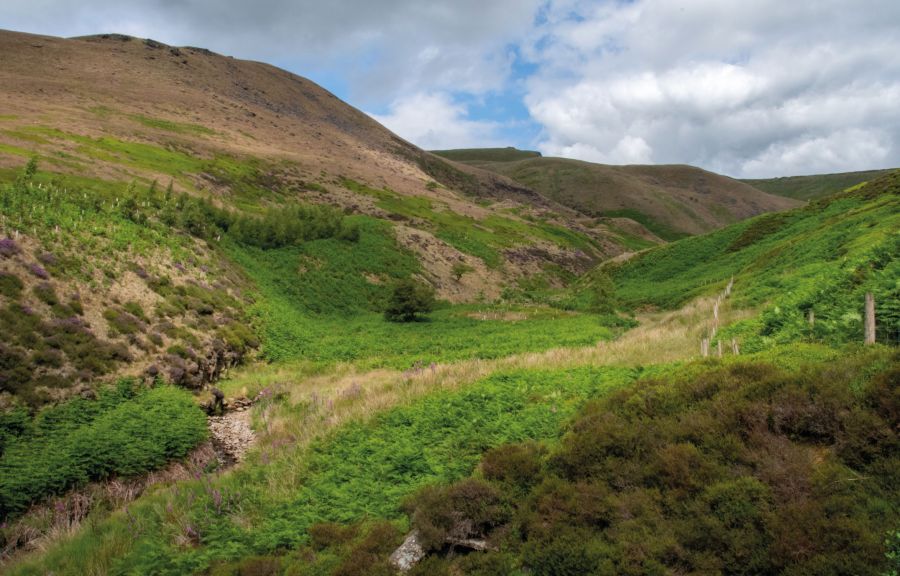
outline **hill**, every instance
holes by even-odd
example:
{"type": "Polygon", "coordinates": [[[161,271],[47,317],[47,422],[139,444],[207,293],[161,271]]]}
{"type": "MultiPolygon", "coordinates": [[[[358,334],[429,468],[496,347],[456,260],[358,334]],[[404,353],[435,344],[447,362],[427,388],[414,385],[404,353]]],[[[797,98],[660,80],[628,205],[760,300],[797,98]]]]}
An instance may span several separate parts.
{"type": "MultiPolygon", "coordinates": [[[[426,153],[392,135],[312,84],[271,67],[113,34],[70,40],[0,33],[0,317],[0,572],[20,576],[37,574],[392,575],[408,560],[409,575],[762,574],[877,576],[899,568],[900,368],[896,347],[900,313],[900,172],[784,212],[766,214],[666,245],[629,217],[585,217],[505,177],[426,153]],[[432,311],[404,324],[385,320],[395,280],[417,279],[417,295],[436,289],[432,311]],[[878,344],[862,347],[862,303],[868,292],[876,297],[878,344]],[[737,344],[705,358],[697,355],[701,338],[737,344]],[[454,275],[458,262],[475,269],[454,275]]],[[[656,167],[663,179],[698,174],[682,167],[656,167]]]]}
{"type": "Polygon", "coordinates": [[[506,176],[552,200],[588,216],[626,217],[641,223],[660,238],[669,241],[690,235],[702,234],[763,213],[784,210],[797,205],[796,201],[768,194],[739,181],[694,167],[679,165],[651,166],[610,166],[570,159],[537,157],[509,160],[494,160],[496,153],[493,149],[481,154],[475,150],[438,152],[448,158],[466,158],[458,162],[506,176]]]}
{"type": "Polygon", "coordinates": [[[828,195],[837,193],[877,178],[893,171],[888,169],[886,170],[874,170],[844,173],[759,179],[741,179],[740,181],[769,194],[807,201],[818,199],[828,195]]]}
{"type": "MultiPolygon", "coordinates": [[[[144,190],[152,181],[173,182],[175,191],[210,197],[216,205],[257,215],[292,202],[335,204],[347,212],[390,221],[401,242],[417,253],[438,293],[454,302],[472,298],[482,289],[491,297],[499,293],[500,284],[544,272],[543,264],[558,265],[569,274],[579,274],[596,262],[629,250],[629,239],[605,227],[588,227],[574,219],[576,213],[501,175],[445,161],[412,145],[310,81],[265,64],[218,55],[202,48],[169,46],[115,34],[65,39],[3,31],[0,35],[0,94],[0,180],[11,182],[31,154],[38,154],[45,171],[58,173],[57,182],[64,189],[74,186],[111,192],[134,177],[144,190]],[[450,265],[461,258],[476,266],[471,283],[451,282],[450,265]],[[519,246],[532,249],[532,265],[513,254],[519,246]],[[408,241],[411,235],[430,238],[427,242],[408,241]]],[[[553,274],[547,280],[558,288],[566,280],[553,274]]]]}
{"type": "Polygon", "coordinates": [[[582,293],[581,302],[597,277],[607,275],[613,278],[620,298],[627,308],[676,308],[696,298],[720,294],[734,277],[733,305],[745,308],[764,306],[760,316],[722,333],[722,338],[740,337],[748,351],[760,351],[779,343],[807,339],[838,344],[861,339],[864,293],[875,293],[878,322],[876,328],[878,341],[894,345],[900,342],[897,290],[894,274],[900,263],[900,242],[896,232],[900,226],[900,170],[880,177],[861,187],[834,194],[789,211],[764,215],[708,234],[637,254],[633,257],[605,263],[579,279],[572,288],[572,294],[582,293]],[[816,323],[811,328],[808,317],[812,311],[816,323]]]}
{"type": "Polygon", "coordinates": [[[542,157],[541,153],[536,151],[530,151],[518,150],[513,147],[505,148],[475,149],[432,150],[431,153],[444,158],[472,166],[496,162],[508,162],[534,158],[542,157]]]}

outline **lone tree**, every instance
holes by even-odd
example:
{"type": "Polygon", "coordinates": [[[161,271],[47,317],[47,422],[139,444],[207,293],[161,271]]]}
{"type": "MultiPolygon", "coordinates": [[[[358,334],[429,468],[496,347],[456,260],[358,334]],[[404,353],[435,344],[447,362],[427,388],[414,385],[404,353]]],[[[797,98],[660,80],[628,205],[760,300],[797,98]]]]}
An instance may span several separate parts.
{"type": "Polygon", "coordinates": [[[384,312],[385,320],[399,322],[408,322],[414,320],[417,314],[426,314],[434,310],[437,304],[433,288],[409,278],[398,279],[393,284],[393,293],[384,312]]]}
{"type": "Polygon", "coordinates": [[[611,279],[605,273],[596,280],[589,309],[591,313],[607,315],[615,313],[616,301],[614,285],[611,279]]]}
{"type": "Polygon", "coordinates": [[[462,262],[458,262],[452,266],[451,273],[456,276],[456,280],[458,283],[463,275],[475,271],[475,268],[466,264],[462,262]]]}

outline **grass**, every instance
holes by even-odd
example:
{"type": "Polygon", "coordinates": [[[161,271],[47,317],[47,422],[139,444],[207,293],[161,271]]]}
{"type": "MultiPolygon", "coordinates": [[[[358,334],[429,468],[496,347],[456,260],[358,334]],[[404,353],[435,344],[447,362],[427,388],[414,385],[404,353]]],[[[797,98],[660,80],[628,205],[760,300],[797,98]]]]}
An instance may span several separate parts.
{"type": "Polygon", "coordinates": [[[561,345],[583,345],[610,338],[611,332],[592,317],[568,317],[564,320],[531,319],[516,323],[488,322],[469,317],[480,309],[487,312],[487,306],[469,305],[439,310],[423,321],[403,324],[385,322],[379,312],[391,293],[389,285],[369,283],[365,277],[401,278],[422,270],[414,257],[398,248],[387,225],[369,217],[358,216],[346,219],[361,227],[360,241],[350,244],[332,239],[307,242],[303,246],[266,251],[237,246],[230,247],[232,256],[247,270],[267,299],[253,309],[262,327],[264,352],[271,361],[306,361],[323,368],[338,363],[352,363],[361,369],[383,367],[406,368],[415,360],[426,357],[428,362],[497,357],[529,350],[539,350],[561,345]]]}
{"type": "Polygon", "coordinates": [[[456,214],[447,208],[437,206],[441,202],[424,197],[412,197],[400,196],[389,190],[377,190],[350,180],[344,180],[343,185],[354,192],[369,195],[378,199],[375,205],[388,211],[405,217],[423,219],[436,228],[435,235],[461,251],[482,259],[488,267],[497,268],[500,264],[499,250],[512,249],[520,245],[533,245],[535,238],[551,242],[562,248],[578,249],[593,254],[601,251],[597,241],[582,233],[555,226],[542,222],[536,225],[518,220],[492,215],[482,220],[456,214]]]}
{"type": "Polygon", "coordinates": [[[675,231],[659,222],[651,216],[634,209],[622,209],[618,210],[603,210],[603,216],[613,218],[629,218],[643,225],[651,232],[660,238],[669,242],[674,242],[692,236],[687,233],[675,231]]]}
{"type": "Polygon", "coordinates": [[[464,149],[442,150],[434,150],[430,152],[436,155],[453,161],[470,163],[479,162],[507,162],[520,160],[542,156],[539,152],[519,150],[510,147],[508,148],[464,149]]]}
{"type": "Polygon", "coordinates": [[[767,193],[807,201],[819,199],[868,182],[893,171],[888,169],[886,170],[874,170],[844,173],[803,176],[798,176],[763,179],[745,179],[741,181],[767,193]]]}
{"type": "MultiPolygon", "coordinates": [[[[271,366],[261,371],[240,371],[221,385],[227,395],[270,391],[276,402],[260,402],[253,412],[262,439],[243,469],[207,481],[177,484],[182,496],[174,495],[175,485],[162,486],[129,508],[142,527],[142,536],[135,538],[118,528],[125,516],[119,512],[95,522],[93,530],[76,532],[52,545],[48,554],[25,560],[9,571],[13,574],[29,574],[54,569],[58,574],[81,573],[91,565],[106,570],[127,553],[126,565],[142,573],[149,570],[147,563],[162,558],[173,572],[195,571],[217,559],[236,561],[253,554],[267,554],[277,548],[294,549],[282,561],[303,565],[310,526],[323,522],[349,524],[388,519],[400,534],[409,526],[399,506],[404,497],[430,482],[452,482],[470,475],[485,449],[532,438],[552,445],[558,441],[560,425],[589,399],[607,394],[641,377],[663,374],[672,368],[646,366],[648,357],[667,362],[689,358],[694,347],[687,324],[706,316],[706,303],[677,312],[646,316],[641,327],[624,334],[616,343],[572,349],[562,348],[492,360],[443,364],[408,375],[392,369],[355,374],[349,365],[336,366],[326,375],[307,377],[306,367],[271,366]],[[207,528],[204,546],[196,547],[183,534],[185,520],[195,523],[211,516],[200,507],[187,507],[188,493],[200,494],[199,505],[212,503],[205,486],[233,495],[241,492],[241,504],[232,506],[221,516],[213,515],[217,528],[207,528]]],[[[822,354],[813,350],[799,354],[790,351],[783,359],[793,363],[822,354]]],[[[725,311],[727,319],[745,317],[743,312],[725,311]]]]}
{"type": "MultiPolygon", "coordinates": [[[[875,293],[878,304],[878,339],[883,342],[900,341],[896,287],[893,283],[900,260],[900,220],[897,215],[900,204],[900,176],[895,172],[854,190],[814,202],[808,206],[783,213],[766,215],[699,237],[648,250],[628,260],[603,266],[601,271],[614,276],[618,298],[628,307],[655,306],[672,309],[694,298],[722,293],[731,276],[735,276],[734,301],[737,306],[754,307],[769,304],[757,321],[744,323],[726,336],[741,338],[754,352],[779,343],[810,339],[838,346],[862,339],[861,313],[865,293],[875,293]],[[816,320],[814,330],[809,329],[809,313],[814,311],[816,320]]],[[[576,283],[571,293],[576,294],[589,287],[594,273],[590,273],[576,283]]]]}

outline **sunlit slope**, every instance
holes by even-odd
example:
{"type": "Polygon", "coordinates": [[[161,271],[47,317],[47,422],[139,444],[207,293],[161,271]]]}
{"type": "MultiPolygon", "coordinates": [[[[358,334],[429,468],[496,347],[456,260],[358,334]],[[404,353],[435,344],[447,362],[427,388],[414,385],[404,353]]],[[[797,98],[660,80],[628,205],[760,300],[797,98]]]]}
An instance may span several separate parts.
{"type": "MultiPolygon", "coordinates": [[[[369,117],[308,80],[266,64],[241,60],[194,47],[175,47],[123,35],[107,34],[68,39],[0,31],[0,182],[14,180],[29,157],[37,154],[42,169],[53,175],[56,187],[94,189],[116,199],[125,183],[134,178],[139,188],[172,182],[174,192],[201,196],[230,209],[260,215],[293,202],[337,205],[348,214],[362,214],[392,223],[401,239],[425,237],[423,242],[407,241],[408,248],[417,252],[440,294],[454,301],[472,299],[482,287],[489,296],[497,296],[499,283],[546,273],[545,264],[558,266],[575,276],[602,260],[654,242],[653,238],[637,238],[621,226],[586,226],[573,211],[500,174],[447,161],[406,142],[369,117]],[[480,289],[449,282],[451,264],[461,258],[476,266],[480,289]],[[533,265],[526,265],[519,248],[528,249],[533,265]]],[[[559,274],[548,280],[555,288],[564,285],[559,274]]]]}
{"type": "Polygon", "coordinates": [[[575,293],[588,288],[598,273],[611,274],[623,304],[631,308],[649,305],[672,309],[698,296],[720,294],[732,276],[735,280],[733,302],[739,306],[767,305],[755,334],[787,341],[798,338],[825,339],[836,343],[861,340],[864,293],[876,293],[879,339],[897,341],[898,293],[896,283],[900,245],[897,233],[900,228],[900,172],[892,172],[860,188],[825,198],[787,212],[765,215],[701,236],[644,252],[624,261],[602,265],[578,281],[575,293]],[[808,314],[815,312],[814,333],[808,324],[808,314]]]}
{"type": "Polygon", "coordinates": [[[842,173],[760,179],[741,179],[741,181],[767,193],[805,201],[815,200],[847,189],[875,179],[891,172],[891,169],[842,173]]]}

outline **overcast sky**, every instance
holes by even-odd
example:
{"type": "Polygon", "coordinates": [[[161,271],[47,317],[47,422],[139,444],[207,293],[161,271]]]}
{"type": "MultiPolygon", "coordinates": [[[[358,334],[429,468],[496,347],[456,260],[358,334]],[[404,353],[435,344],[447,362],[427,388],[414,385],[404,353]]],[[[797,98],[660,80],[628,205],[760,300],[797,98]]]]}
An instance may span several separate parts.
{"type": "Polygon", "coordinates": [[[900,167],[900,3],[896,0],[420,0],[66,0],[3,0],[0,4],[0,28],[59,36],[120,32],[172,44],[200,46],[238,58],[266,61],[311,79],[377,119],[399,135],[427,149],[512,145],[553,155],[606,163],[687,163],[735,177],[766,177],[900,167]]]}

